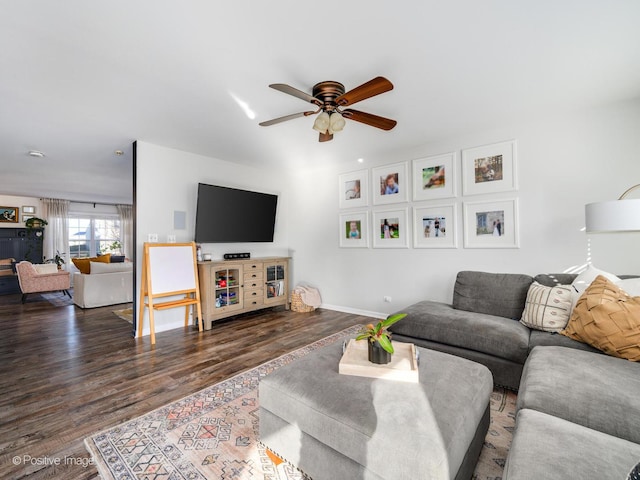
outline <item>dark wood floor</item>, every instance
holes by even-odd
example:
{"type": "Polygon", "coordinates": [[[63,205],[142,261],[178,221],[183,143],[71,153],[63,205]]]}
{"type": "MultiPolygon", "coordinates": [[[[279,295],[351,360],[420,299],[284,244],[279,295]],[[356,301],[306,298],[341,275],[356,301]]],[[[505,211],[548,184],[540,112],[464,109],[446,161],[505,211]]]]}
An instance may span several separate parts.
{"type": "Polygon", "coordinates": [[[99,478],[93,465],[84,466],[90,458],[82,442],[86,437],[98,431],[138,416],[283,354],[355,324],[369,323],[367,317],[322,310],[309,313],[296,313],[279,308],[237,317],[214,325],[212,330],[201,333],[191,327],[158,333],[156,346],[152,348],[148,337],[138,340],[132,337],[130,324],[114,315],[113,310],[127,305],[83,310],[72,305],[57,307],[35,294],[23,306],[19,294],[0,296],[0,479],[34,478],[79,479],[99,478]]]}

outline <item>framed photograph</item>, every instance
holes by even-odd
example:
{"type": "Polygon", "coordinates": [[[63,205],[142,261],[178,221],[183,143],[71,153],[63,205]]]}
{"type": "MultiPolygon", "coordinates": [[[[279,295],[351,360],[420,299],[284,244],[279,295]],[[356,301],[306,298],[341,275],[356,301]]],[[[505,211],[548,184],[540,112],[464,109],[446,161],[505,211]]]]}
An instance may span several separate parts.
{"type": "Polygon", "coordinates": [[[376,205],[398,203],[408,201],[409,180],[407,174],[407,162],[377,167],[372,169],[373,204],[376,205]]]}
{"type": "Polygon", "coordinates": [[[34,218],[34,215],[30,215],[24,214],[22,216],[22,222],[24,222],[29,219],[32,218],[34,218]]]}
{"type": "Polygon", "coordinates": [[[33,206],[23,206],[22,209],[22,213],[25,214],[35,215],[35,207],[33,206]]]}
{"type": "Polygon", "coordinates": [[[0,223],[19,223],[19,207],[0,207],[0,223]]]}
{"type": "Polygon", "coordinates": [[[413,160],[413,200],[417,201],[455,197],[456,195],[455,182],[456,152],[413,160]]]}
{"type": "Polygon", "coordinates": [[[368,171],[366,170],[359,171],[343,174],[339,176],[339,208],[363,207],[368,205],[368,171]]]}
{"type": "Polygon", "coordinates": [[[464,247],[469,248],[519,248],[518,219],[518,206],[517,199],[510,199],[484,202],[464,202],[464,247]]]}
{"type": "Polygon", "coordinates": [[[339,245],[343,248],[369,248],[368,234],[369,230],[368,221],[368,212],[354,212],[352,213],[344,213],[339,215],[339,228],[340,238],[339,245]]]}
{"type": "Polygon", "coordinates": [[[413,210],[414,248],[457,248],[456,229],[457,222],[455,205],[451,204],[450,205],[428,206],[414,206],[413,210]]]}
{"type": "Polygon", "coordinates": [[[373,248],[408,248],[409,245],[408,238],[409,233],[408,228],[408,217],[407,208],[402,209],[374,211],[373,214],[372,226],[373,248]]]}
{"type": "Polygon", "coordinates": [[[512,140],[485,146],[462,150],[462,175],[463,195],[470,195],[510,191],[517,190],[516,147],[516,141],[512,140]]]}

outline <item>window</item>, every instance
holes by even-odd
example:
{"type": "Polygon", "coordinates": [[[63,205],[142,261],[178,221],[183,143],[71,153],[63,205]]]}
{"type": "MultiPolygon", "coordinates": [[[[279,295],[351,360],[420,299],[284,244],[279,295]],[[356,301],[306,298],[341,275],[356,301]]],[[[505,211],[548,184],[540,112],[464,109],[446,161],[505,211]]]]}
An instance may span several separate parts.
{"type": "Polygon", "coordinates": [[[71,258],[92,257],[105,253],[121,254],[121,234],[119,217],[112,216],[69,215],[69,250],[71,258]]]}

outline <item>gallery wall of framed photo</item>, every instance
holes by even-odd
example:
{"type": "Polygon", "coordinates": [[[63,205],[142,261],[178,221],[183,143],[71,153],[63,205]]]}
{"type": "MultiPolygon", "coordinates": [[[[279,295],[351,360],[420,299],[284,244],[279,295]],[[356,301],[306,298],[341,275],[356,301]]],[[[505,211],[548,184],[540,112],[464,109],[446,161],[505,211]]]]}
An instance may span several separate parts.
{"type": "Polygon", "coordinates": [[[458,239],[462,237],[464,248],[519,248],[518,198],[507,193],[517,191],[517,156],[516,139],[464,149],[457,151],[345,173],[338,177],[340,248],[458,248],[458,239]],[[463,221],[457,220],[460,212],[463,221]]]}

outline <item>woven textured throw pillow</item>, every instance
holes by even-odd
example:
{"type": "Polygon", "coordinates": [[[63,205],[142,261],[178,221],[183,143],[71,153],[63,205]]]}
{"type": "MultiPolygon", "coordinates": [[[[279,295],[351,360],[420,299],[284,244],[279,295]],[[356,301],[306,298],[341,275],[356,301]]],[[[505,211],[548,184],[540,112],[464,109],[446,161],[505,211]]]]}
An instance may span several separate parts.
{"type": "Polygon", "coordinates": [[[572,289],[570,285],[559,285],[552,287],[547,287],[537,282],[533,282],[529,288],[522,317],[520,322],[529,328],[551,332],[559,332],[565,328],[570,317],[572,302],[572,289]]]}
{"type": "Polygon", "coordinates": [[[640,361],[640,297],[631,297],[625,291],[603,276],[598,276],[585,291],[579,299],[574,309],[567,327],[561,333],[571,338],[588,344],[613,356],[634,361],[640,361]]]}

